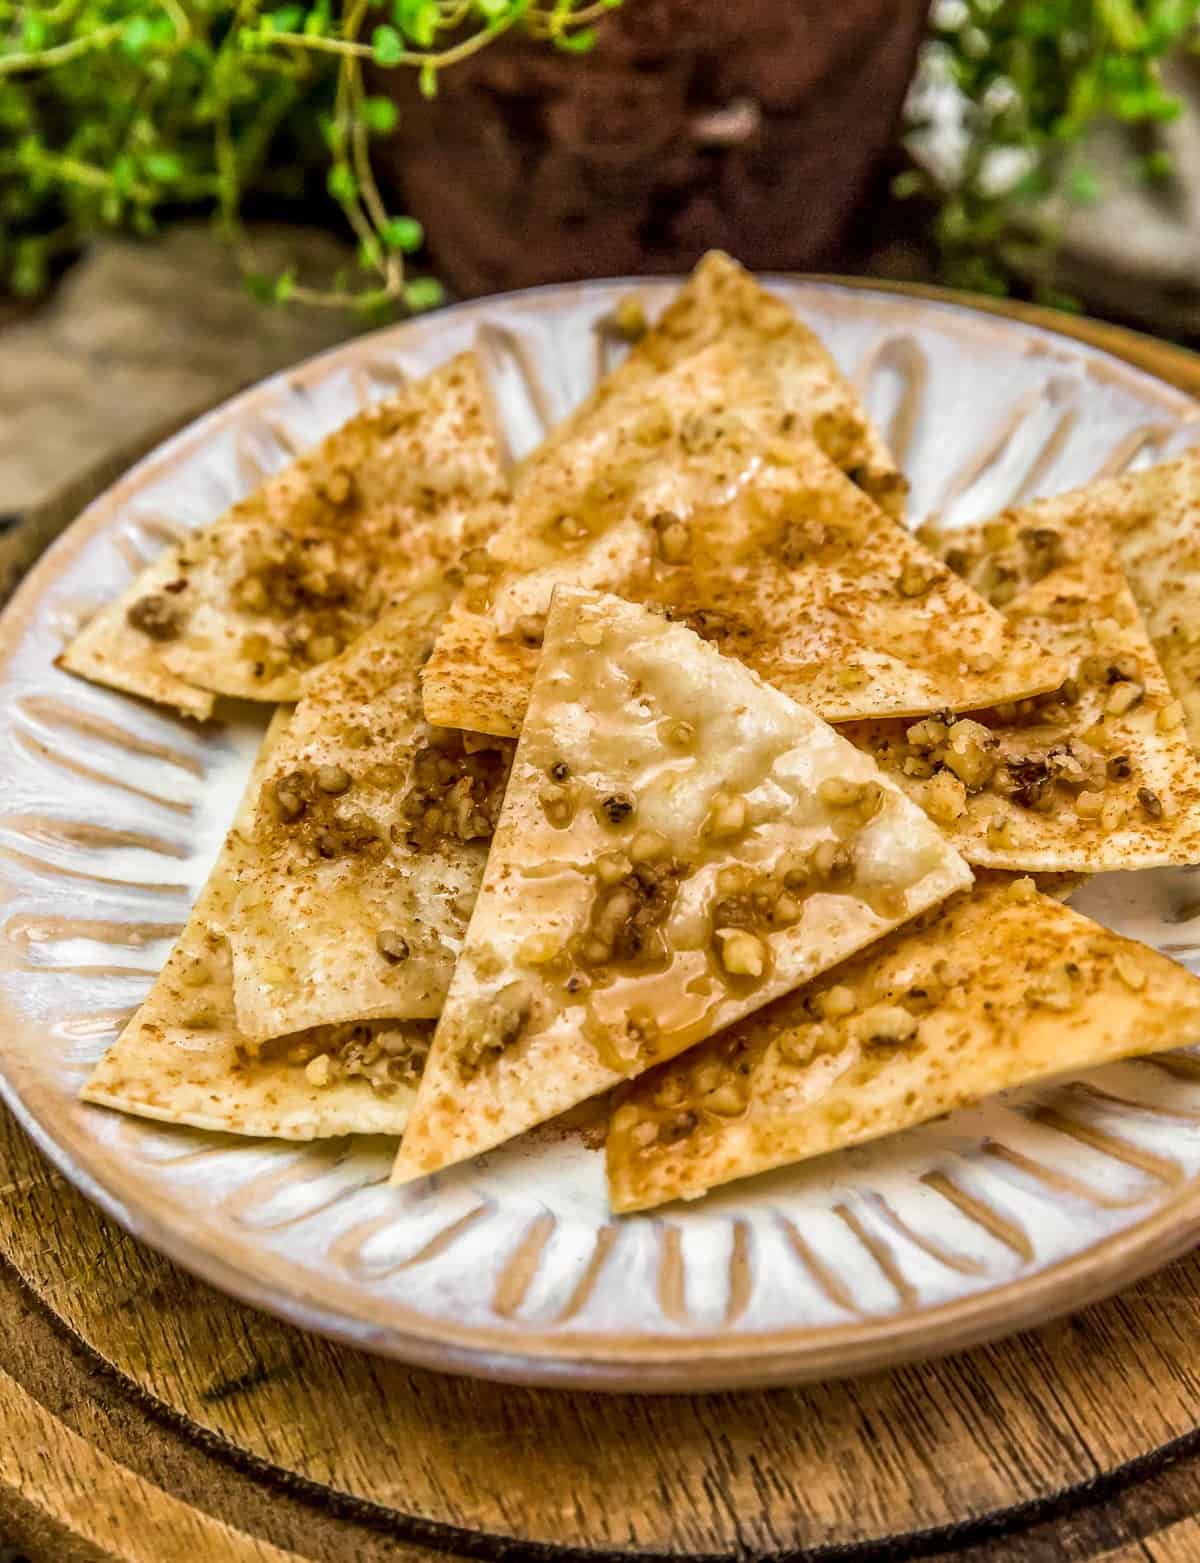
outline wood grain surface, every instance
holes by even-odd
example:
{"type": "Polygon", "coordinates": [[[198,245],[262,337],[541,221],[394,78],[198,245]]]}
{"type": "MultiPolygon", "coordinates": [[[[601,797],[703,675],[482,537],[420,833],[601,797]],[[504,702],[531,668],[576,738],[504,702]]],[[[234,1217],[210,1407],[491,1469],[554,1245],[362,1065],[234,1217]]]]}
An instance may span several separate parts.
{"type": "MultiPolygon", "coordinates": [[[[0,1112],[0,1538],[37,1563],[205,1563],[212,1560],[536,1559],[644,1554],[696,1557],[933,1558],[968,1563],[1200,1559],[1200,1257],[1182,1261],[1110,1302],[1038,1332],[949,1360],[850,1383],[740,1395],[659,1399],[528,1391],[413,1371],[302,1334],[215,1294],[123,1234],[62,1181],[0,1112]]],[[[1197,372],[1190,357],[1154,345],[1184,384],[1197,372]]]]}

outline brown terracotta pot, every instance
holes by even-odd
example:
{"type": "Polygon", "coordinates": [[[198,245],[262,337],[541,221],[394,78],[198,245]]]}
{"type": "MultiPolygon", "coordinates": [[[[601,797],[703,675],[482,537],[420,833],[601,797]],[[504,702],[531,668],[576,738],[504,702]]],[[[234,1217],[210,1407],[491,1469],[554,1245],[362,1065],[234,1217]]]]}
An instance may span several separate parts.
{"type": "Polygon", "coordinates": [[[408,71],[381,77],[403,108],[400,132],[381,154],[381,174],[425,225],[435,266],[461,291],[470,294],[595,275],[686,270],[707,247],[723,246],[754,267],[787,269],[830,265],[894,131],[926,18],[927,0],[630,0],[604,20],[597,49],[585,56],[555,54],[543,45],[504,40],[444,75],[438,98],[429,104],[416,94],[408,71]]]}

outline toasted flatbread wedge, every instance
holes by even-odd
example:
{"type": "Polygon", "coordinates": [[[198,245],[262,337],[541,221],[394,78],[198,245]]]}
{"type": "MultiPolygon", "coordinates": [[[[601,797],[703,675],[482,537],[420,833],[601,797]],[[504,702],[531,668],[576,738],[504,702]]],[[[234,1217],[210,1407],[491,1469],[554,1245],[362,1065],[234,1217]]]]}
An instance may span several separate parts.
{"type": "Polygon", "coordinates": [[[244,1035],[259,1041],[310,1026],[383,1018],[437,1018],[480,882],[512,755],[511,742],[428,728],[422,714],[418,674],[454,590],[438,574],[431,577],[312,679],[269,763],[238,859],[239,896],[229,924],[238,1026],[244,1035]]]}
{"type": "Polygon", "coordinates": [[[732,347],[750,368],[769,379],[777,406],[802,420],[826,455],[886,512],[902,518],[907,484],[857,396],[818,337],[796,317],[783,301],[765,289],[727,254],[713,250],[701,260],[678,295],[617,368],[602,380],[590,398],[527,460],[519,483],[539,481],[542,463],[565,443],[587,439],[616,414],[616,408],[656,399],[655,379],[718,340],[732,347]]]}
{"type": "Polygon", "coordinates": [[[1057,550],[1088,534],[1096,522],[1107,523],[1160,662],[1174,693],[1183,704],[1191,743],[1200,750],[1200,448],[1178,460],[1097,483],[1000,516],[984,526],[934,535],[940,553],[994,603],[1001,605],[1048,566],[1057,550]]]}
{"type": "Polygon", "coordinates": [[[762,377],[749,374],[728,345],[718,343],[660,377],[640,415],[611,425],[604,440],[564,446],[517,501],[512,517],[487,547],[466,557],[466,582],[423,675],[426,716],[435,723],[514,737],[520,728],[551,593],[561,583],[607,590],[664,608],[828,720],[974,706],[1053,688],[1066,675],[1063,666],[1019,633],[853,485],[801,429],[791,426],[762,377]]]}
{"type": "Polygon", "coordinates": [[[118,599],[101,610],[62,654],[59,665],[87,679],[170,705],[200,719],[211,714],[214,693],[267,701],[295,701],[312,669],[335,656],[383,612],[391,600],[435,565],[444,565],[487,536],[499,517],[505,487],[477,360],[465,353],[420,382],[358,416],[204,529],[145,568],[118,599]]]}
{"type": "Polygon", "coordinates": [[[352,1133],[400,1134],[406,1121],[432,1028],[429,1022],[401,1022],[309,1029],[258,1048],[238,1032],[234,1011],[232,973],[225,929],[235,893],[233,864],[269,754],[287,724],[282,712],[272,724],[231,832],[181,935],[151,991],[80,1093],[83,1099],[150,1118],[212,1130],[302,1140],[352,1133]]]}
{"type": "Polygon", "coordinates": [[[807,986],[636,1082],[613,1112],[607,1150],[610,1196],[614,1211],[629,1212],[696,1197],[722,1184],[886,1135],[1012,1087],[1200,1040],[1200,980],[1157,952],[1106,930],[1020,880],[1010,887],[979,888],[948,903],[807,986]]]}
{"type": "Polygon", "coordinates": [[[609,596],[560,588],[552,605],[543,655],[481,890],[394,1175],[400,1182],[480,1153],[684,1049],[803,981],[970,882],[970,872],[933,825],[832,728],[678,623],[609,596]]]}
{"type": "Polygon", "coordinates": [[[945,830],[949,838],[974,865],[1023,871],[1094,872],[1200,862],[1200,768],[1187,740],[1181,705],[1172,694],[1103,525],[1082,523],[1067,536],[1043,528],[1040,547],[1053,553],[1053,566],[1008,603],[1009,620],[1071,666],[1071,678],[1055,694],[954,720],[950,712],[915,723],[852,724],[846,730],[945,830]]]}

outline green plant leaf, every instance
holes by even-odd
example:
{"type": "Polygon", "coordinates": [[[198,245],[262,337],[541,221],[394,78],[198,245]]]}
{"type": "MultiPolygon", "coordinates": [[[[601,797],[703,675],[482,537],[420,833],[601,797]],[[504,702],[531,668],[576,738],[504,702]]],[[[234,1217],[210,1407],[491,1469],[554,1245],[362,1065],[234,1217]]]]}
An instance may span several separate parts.
{"type": "Polygon", "coordinates": [[[570,33],[560,33],[555,36],[555,42],[557,47],[564,52],[581,54],[589,51],[595,46],[597,35],[595,28],[584,28],[570,33]]]}
{"type": "Polygon", "coordinates": [[[390,98],[379,96],[373,96],[363,99],[360,109],[361,116],[368,129],[374,133],[388,133],[396,128],[399,116],[395,102],[390,98]]]}
{"type": "Polygon", "coordinates": [[[414,313],[423,312],[441,305],[445,299],[444,289],[437,279],[427,276],[414,278],[405,284],[403,294],[405,306],[414,313]]]}
{"type": "Polygon", "coordinates": [[[381,66],[394,66],[399,64],[405,52],[403,40],[399,32],[392,26],[381,24],[375,28],[372,34],[372,46],[375,63],[381,66]]]}
{"type": "Polygon", "coordinates": [[[424,231],[422,225],[415,219],[409,216],[390,218],[381,228],[380,232],[384,243],[391,249],[409,253],[417,251],[424,242],[424,231]]]}
{"type": "Polygon", "coordinates": [[[354,201],[358,193],[358,184],[349,166],[340,162],[330,169],[326,181],[326,186],[330,195],[336,200],[344,204],[354,201]]]}

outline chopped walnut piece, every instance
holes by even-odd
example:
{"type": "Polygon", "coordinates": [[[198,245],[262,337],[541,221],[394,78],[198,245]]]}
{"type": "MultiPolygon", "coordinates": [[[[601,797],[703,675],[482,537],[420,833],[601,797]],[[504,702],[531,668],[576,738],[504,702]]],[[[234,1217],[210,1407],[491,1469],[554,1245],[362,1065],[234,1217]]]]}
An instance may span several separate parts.
{"type": "Polygon", "coordinates": [[[1125,805],[1119,797],[1111,796],[1105,798],[1101,811],[1100,818],[1101,828],[1107,833],[1111,833],[1121,828],[1125,820],[1125,805]]]}
{"type": "Polygon", "coordinates": [[[523,615],[517,619],[514,628],[516,636],[524,645],[531,648],[540,647],[543,641],[546,623],[545,615],[523,615]]]}
{"type": "Polygon", "coordinates": [[[833,807],[845,807],[859,803],[863,796],[865,784],[860,781],[830,777],[820,782],[817,789],[818,798],[823,802],[833,807]]]}
{"type": "Polygon", "coordinates": [[[380,930],[376,938],[376,948],[389,964],[399,964],[409,958],[410,950],[408,942],[397,929],[380,930]]]}
{"type": "Polygon", "coordinates": [[[603,854],[597,858],[595,865],[596,876],[601,885],[610,886],[619,882],[631,873],[633,865],[630,857],[622,853],[613,852],[603,854]]]}
{"type": "Polygon", "coordinates": [[[845,1018],[853,1013],[857,1006],[853,991],[847,986],[837,984],[823,991],[814,1001],[814,1006],[825,1019],[845,1018]]]}
{"type": "Polygon", "coordinates": [[[854,1030],[860,1041],[873,1044],[899,1046],[911,1040],[917,1034],[918,1024],[916,1018],[901,1005],[880,1004],[871,1007],[858,1017],[854,1025],[854,1030]]]}
{"type": "Polygon", "coordinates": [[[756,978],[762,976],[766,965],[767,953],[765,943],[755,935],[743,929],[733,928],[718,928],[715,935],[721,942],[720,952],[722,964],[728,973],[756,978]]]}
{"type": "Polygon", "coordinates": [[[664,856],[669,849],[669,841],[661,833],[651,830],[639,830],[633,837],[629,847],[629,857],[634,864],[650,862],[664,856]]]}
{"type": "Polygon", "coordinates": [[[490,1056],[499,1054],[519,1038],[529,1019],[532,1009],[530,996],[521,982],[511,982],[494,994],[478,1025],[464,1042],[460,1055],[461,1061],[466,1068],[476,1067],[490,1056]]]}
{"type": "Polygon", "coordinates": [[[1104,796],[1101,792],[1083,791],[1078,794],[1075,801],[1075,808],[1078,815],[1084,819],[1099,819],[1104,803],[1104,796]]]}
{"type": "Polygon", "coordinates": [[[562,829],[569,825],[574,815],[574,806],[571,792],[566,786],[550,785],[540,789],[539,801],[548,822],[556,829],[562,829]]]}
{"type": "Polygon", "coordinates": [[[316,785],[325,794],[339,796],[348,790],[351,784],[350,774],[340,765],[332,764],[325,764],[318,767],[316,774],[316,785]]]}
{"type": "Polygon", "coordinates": [[[946,826],[952,825],[966,812],[967,806],[966,788],[961,780],[946,771],[942,771],[933,777],[925,791],[924,803],[926,810],[937,823],[946,826]]]}
{"type": "Polygon", "coordinates": [[[334,469],[318,487],[318,491],[330,504],[339,509],[349,505],[356,497],[356,483],[353,475],[346,467],[339,467],[334,469]]]}
{"type": "Polygon", "coordinates": [[[909,562],[903,569],[897,581],[897,590],[900,596],[911,599],[925,595],[936,581],[936,570],[920,562],[909,562]]]}
{"type": "Polygon", "coordinates": [[[305,812],[308,804],[305,795],[308,779],[306,772],[296,770],[277,780],[274,785],[273,791],[280,816],[284,821],[291,822],[298,820],[305,812]]]}
{"type": "Polygon", "coordinates": [[[699,1121],[698,1115],[693,1111],[689,1110],[681,1113],[666,1122],[660,1131],[663,1141],[667,1143],[674,1143],[689,1136],[697,1128],[699,1121]]]}
{"type": "Polygon", "coordinates": [[[333,1075],[333,1067],[331,1057],[326,1053],[321,1053],[307,1062],[304,1068],[305,1077],[310,1084],[319,1087],[325,1087],[332,1083],[333,1075]]]}
{"type": "Polygon", "coordinates": [[[1160,797],[1150,789],[1145,787],[1140,787],[1137,792],[1137,800],[1143,811],[1150,820],[1158,821],[1164,817],[1164,806],[1160,797]]]}
{"type": "Polygon", "coordinates": [[[667,564],[680,564],[686,560],[691,550],[691,531],[687,524],[673,513],[664,511],[653,515],[650,523],[656,534],[659,555],[667,564]]]}
{"type": "Polygon", "coordinates": [[[706,1093],[701,1102],[702,1109],[719,1117],[735,1117],[745,1110],[748,1100],[747,1094],[735,1078],[727,1078],[706,1093]]]}
{"type": "Polygon", "coordinates": [[[1120,716],[1125,714],[1140,702],[1145,694],[1142,684],[1123,679],[1112,685],[1111,691],[1105,703],[1105,712],[1110,715],[1120,716]]]}
{"type": "Polygon", "coordinates": [[[828,839],[817,844],[812,853],[810,861],[814,874],[828,886],[846,887],[853,881],[855,869],[852,849],[849,845],[828,839]]]}
{"type": "Polygon", "coordinates": [[[955,722],[948,733],[944,762],[968,789],[977,790],[983,787],[994,773],[996,765],[994,750],[996,742],[994,735],[979,722],[966,718],[955,722]]]}
{"type": "Polygon", "coordinates": [[[180,606],[161,594],[150,594],[135,601],[127,611],[126,617],[129,624],[152,639],[159,641],[167,641],[177,638],[181,632],[185,616],[180,606]]]}
{"type": "Polygon", "coordinates": [[[746,828],[748,816],[747,804],[744,798],[722,791],[714,793],[701,833],[710,838],[726,838],[740,835],[746,828]]]}
{"type": "Polygon", "coordinates": [[[599,806],[601,818],[609,824],[616,826],[624,824],[632,814],[636,806],[635,800],[628,793],[615,793],[607,796],[602,800],[599,806]]]}

